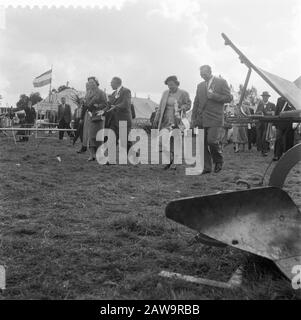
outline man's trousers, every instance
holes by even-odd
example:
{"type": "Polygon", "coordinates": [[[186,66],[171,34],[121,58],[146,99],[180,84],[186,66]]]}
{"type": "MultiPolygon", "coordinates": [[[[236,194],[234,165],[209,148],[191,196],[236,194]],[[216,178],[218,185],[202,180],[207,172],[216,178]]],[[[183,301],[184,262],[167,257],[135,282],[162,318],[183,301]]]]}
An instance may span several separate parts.
{"type": "Polygon", "coordinates": [[[204,128],[204,170],[212,171],[212,162],[216,164],[219,163],[223,163],[222,147],[221,144],[223,132],[223,127],[211,127],[207,128],[204,128]]]}

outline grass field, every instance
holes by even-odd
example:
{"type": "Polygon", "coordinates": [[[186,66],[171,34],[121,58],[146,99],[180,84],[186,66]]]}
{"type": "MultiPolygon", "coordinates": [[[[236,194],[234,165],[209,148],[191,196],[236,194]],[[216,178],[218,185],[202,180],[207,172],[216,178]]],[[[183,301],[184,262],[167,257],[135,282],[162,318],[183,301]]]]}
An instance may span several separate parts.
{"type": "MultiPolygon", "coordinates": [[[[0,264],[5,265],[7,276],[6,290],[0,294],[0,299],[300,299],[300,292],[293,290],[290,283],[271,262],[232,248],[217,248],[205,246],[195,241],[195,232],[165,218],[164,209],[169,201],[176,198],[213,193],[224,190],[237,189],[235,182],[240,178],[248,180],[253,185],[258,184],[273,155],[263,159],[256,151],[234,154],[232,146],[225,147],[225,169],[220,173],[201,176],[184,176],[184,166],[180,166],[174,171],[163,171],[161,165],[115,166],[100,166],[97,162],[87,163],[87,154],[79,155],[75,152],[80,146],[72,147],[68,140],[45,140],[38,145],[34,137],[27,143],[18,143],[16,147],[13,141],[0,136],[0,264]],[[236,290],[222,289],[192,284],[177,280],[161,278],[158,273],[163,270],[227,281],[235,269],[242,263],[244,267],[242,287],[236,290]],[[62,162],[55,157],[59,154],[62,162]]],[[[291,172],[286,183],[286,189],[297,204],[301,207],[300,186],[300,166],[291,172]]]]}

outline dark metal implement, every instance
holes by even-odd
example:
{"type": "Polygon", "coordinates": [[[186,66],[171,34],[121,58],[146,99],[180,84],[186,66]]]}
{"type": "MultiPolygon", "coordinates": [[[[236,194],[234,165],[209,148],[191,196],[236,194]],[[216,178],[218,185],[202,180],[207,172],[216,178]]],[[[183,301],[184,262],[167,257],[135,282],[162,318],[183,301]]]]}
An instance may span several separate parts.
{"type": "Polygon", "coordinates": [[[276,187],[264,187],[247,190],[222,193],[216,194],[182,199],[171,201],[166,208],[166,216],[171,219],[201,233],[210,238],[215,239],[226,244],[264,257],[273,260],[289,279],[292,275],[291,271],[293,266],[301,263],[301,214],[297,207],[287,193],[281,189],[276,187]]]}

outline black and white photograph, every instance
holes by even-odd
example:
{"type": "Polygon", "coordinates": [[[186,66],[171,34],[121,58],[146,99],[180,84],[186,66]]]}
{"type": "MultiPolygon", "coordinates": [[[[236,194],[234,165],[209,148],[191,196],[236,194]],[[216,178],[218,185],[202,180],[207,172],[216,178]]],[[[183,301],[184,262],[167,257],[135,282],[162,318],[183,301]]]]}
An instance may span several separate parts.
{"type": "Polygon", "coordinates": [[[202,300],[301,300],[301,44],[301,0],[174,0],[8,1],[0,0],[0,300],[92,300],[97,302],[97,317],[119,318],[202,315],[202,300]]]}

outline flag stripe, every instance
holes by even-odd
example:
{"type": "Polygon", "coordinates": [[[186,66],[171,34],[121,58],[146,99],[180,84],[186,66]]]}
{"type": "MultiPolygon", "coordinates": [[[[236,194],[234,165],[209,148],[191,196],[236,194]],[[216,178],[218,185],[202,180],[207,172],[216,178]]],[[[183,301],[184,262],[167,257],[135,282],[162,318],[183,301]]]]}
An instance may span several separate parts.
{"type": "Polygon", "coordinates": [[[51,79],[51,74],[48,74],[41,77],[37,78],[36,79],[35,77],[34,82],[37,82],[42,81],[47,79],[51,79]]]}
{"type": "Polygon", "coordinates": [[[51,83],[52,71],[53,70],[48,70],[48,71],[35,78],[33,82],[33,86],[36,87],[41,87],[51,83]]]}
{"type": "Polygon", "coordinates": [[[34,87],[41,87],[51,83],[51,78],[48,78],[50,79],[46,79],[41,81],[34,81],[33,83],[34,87]]]}
{"type": "Polygon", "coordinates": [[[39,79],[39,78],[52,73],[52,69],[49,70],[37,77],[34,79],[39,79]]]}

